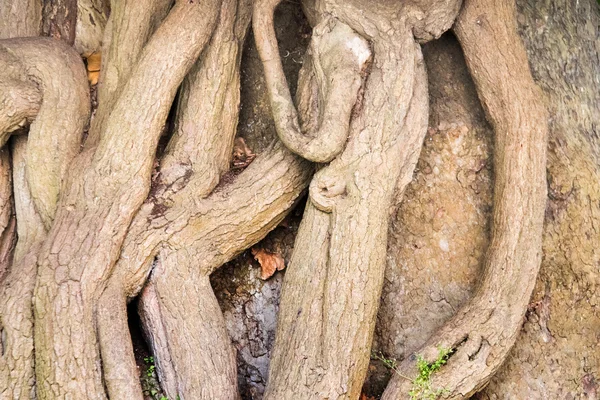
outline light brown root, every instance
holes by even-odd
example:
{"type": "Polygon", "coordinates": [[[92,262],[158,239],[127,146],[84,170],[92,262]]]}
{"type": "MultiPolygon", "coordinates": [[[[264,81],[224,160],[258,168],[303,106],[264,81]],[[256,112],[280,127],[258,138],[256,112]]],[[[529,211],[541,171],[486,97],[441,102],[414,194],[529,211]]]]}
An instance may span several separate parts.
{"type": "MultiPolygon", "coordinates": [[[[546,152],[547,118],[538,89],[535,85],[528,68],[527,58],[516,29],[514,5],[484,0],[471,0],[466,2],[454,30],[462,46],[480,98],[495,131],[495,168],[494,205],[492,235],[486,257],[484,274],[473,298],[417,352],[429,361],[436,360],[440,347],[455,350],[449,361],[433,379],[434,388],[442,390],[444,398],[467,398],[485,386],[490,378],[501,366],[517,338],[535,281],[541,260],[541,238],[546,196],[546,152]]],[[[384,394],[385,400],[407,398],[413,383],[395,375],[384,394]]],[[[416,376],[414,356],[401,363],[400,373],[409,376],[416,376]]]]}
{"type": "Polygon", "coordinates": [[[33,105],[30,111],[36,113],[28,135],[16,138],[12,149],[15,214],[17,218],[18,241],[14,253],[13,263],[0,287],[0,324],[2,328],[2,355],[0,359],[0,387],[4,388],[0,398],[31,397],[34,389],[33,320],[32,300],[37,270],[37,253],[46,235],[46,230],[54,218],[59,192],[69,164],[79,149],[82,131],[89,115],[89,97],[82,63],[77,54],[63,43],[43,38],[0,40],[0,47],[12,56],[9,65],[3,65],[3,71],[21,69],[20,75],[36,88],[30,100],[33,105]],[[43,96],[43,102],[36,104],[38,96],[43,96]]]}
{"type": "Polygon", "coordinates": [[[145,338],[152,350],[157,367],[158,374],[161,384],[162,389],[171,397],[176,396],[178,390],[177,383],[178,377],[174,367],[170,352],[166,329],[162,321],[163,318],[155,285],[149,282],[140,295],[138,310],[145,338]]]}
{"type": "Polygon", "coordinates": [[[42,100],[42,96],[41,92],[35,84],[28,82],[24,76],[18,77],[21,79],[15,79],[14,74],[6,73],[6,68],[12,63],[19,62],[7,52],[0,49],[0,65],[4,69],[0,76],[0,146],[4,146],[14,131],[24,127],[32,122],[37,114],[42,100]]]}
{"type": "MultiPolygon", "coordinates": [[[[185,252],[171,254],[160,252],[161,261],[150,284],[155,286],[162,324],[168,345],[170,360],[176,375],[176,393],[166,393],[175,399],[178,394],[183,398],[228,400],[237,398],[237,369],[235,353],[230,341],[223,316],[213,292],[208,277],[190,263],[191,258],[185,252]],[[186,275],[176,279],[176,285],[173,284],[173,273],[178,274],[182,269],[178,263],[190,265],[186,270],[186,275]]],[[[158,340],[151,340],[155,345],[158,340]]]]}
{"type": "Polygon", "coordinates": [[[4,399],[26,397],[34,391],[33,313],[31,308],[37,268],[37,255],[41,242],[46,236],[46,231],[40,217],[36,212],[27,181],[25,169],[27,144],[27,136],[16,137],[12,147],[13,157],[13,175],[15,212],[18,219],[18,241],[13,256],[12,265],[0,286],[0,316],[2,351],[0,357],[0,386],[6,389],[0,393],[0,398],[4,399]]]}
{"type": "Polygon", "coordinates": [[[394,38],[392,45],[380,36],[373,37],[374,63],[365,88],[362,111],[352,122],[350,140],[343,153],[315,176],[309,202],[297,237],[291,262],[285,277],[275,345],[271,361],[269,380],[265,399],[293,398],[320,398],[353,399],[359,396],[369,359],[369,352],[385,264],[387,222],[394,186],[397,181],[407,184],[415,166],[425,133],[427,120],[427,88],[424,67],[419,48],[407,31],[394,38]]]}
{"type": "Polygon", "coordinates": [[[130,0],[114,2],[110,12],[110,16],[105,29],[102,50],[102,66],[98,89],[98,105],[85,145],[91,147],[97,145],[100,136],[105,128],[106,122],[125,85],[128,81],[149,39],[159,26],[166,16],[173,1],[169,0],[130,0]]]}
{"type": "Polygon", "coordinates": [[[0,3],[0,13],[3,17],[0,23],[0,39],[15,37],[21,37],[36,36],[41,33],[42,23],[42,1],[38,0],[5,0],[0,3]]]}
{"type": "Polygon", "coordinates": [[[103,366],[103,376],[109,399],[121,399],[142,400],[143,396],[139,378],[139,374],[133,353],[133,347],[128,323],[127,306],[127,301],[122,288],[116,285],[109,285],[100,298],[98,308],[98,338],[103,366]]]}
{"type": "Polygon", "coordinates": [[[47,230],[53,220],[62,183],[66,175],[69,164],[79,151],[83,129],[88,120],[90,109],[88,88],[82,61],[74,50],[60,41],[44,38],[22,38],[1,41],[0,46],[17,59],[29,82],[38,86],[43,99],[36,117],[29,130],[26,160],[26,175],[35,206],[47,230]]]}
{"type": "MultiPolygon", "coordinates": [[[[227,0],[222,4],[219,27],[214,33],[211,43],[193,69],[182,87],[174,135],[167,148],[151,197],[133,221],[111,282],[121,282],[127,297],[136,296],[149,274],[153,258],[157,257],[150,280],[140,298],[140,315],[148,341],[152,348],[162,386],[169,397],[208,399],[217,398],[231,399],[237,396],[237,375],[235,359],[223,318],[208,281],[210,273],[261,239],[281,221],[305,189],[312,170],[309,165],[287,151],[280,145],[269,148],[230,183],[226,183],[214,190],[222,174],[228,169],[237,121],[239,98],[239,56],[249,18],[250,1],[227,0]]],[[[103,351],[117,358],[105,361],[105,366],[131,362],[132,354],[117,355],[117,351],[108,349],[119,344],[101,339],[103,351]]],[[[123,317],[119,325],[126,326],[123,317]]]]}
{"type": "MultiPolygon", "coordinates": [[[[370,42],[374,57],[358,111],[351,118],[349,140],[343,152],[314,177],[310,190],[310,199],[303,222],[311,229],[301,228],[295,242],[293,259],[285,278],[275,345],[271,361],[267,399],[306,398],[355,399],[359,397],[369,359],[371,342],[384,272],[387,228],[393,193],[401,193],[412,177],[427,126],[428,102],[426,77],[420,48],[415,41],[437,37],[451,26],[461,4],[459,0],[447,2],[423,2],[373,3],[326,1],[305,3],[312,22],[319,23],[332,14],[370,42]],[[392,10],[403,18],[390,19],[392,10]],[[328,247],[317,251],[315,243],[328,247]]],[[[277,69],[264,67],[267,78],[277,81],[277,69]]],[[[265,2],[272,7],[277,0],[265,2]]]]}
{"type": "Polygon", "coordinates": [[[318,162],[329,162],[342,151],[347,140],[352,110],[357,100],[367,63],[372,56],[368,43],[348,26],[333,18],[322,21],[315,29],[303,68],[309,70],[314,79],[317,93],[316,98],[302,100],[316,103],[322,115],[317,120],[321,122],[308,133],[302,131],[297,110],[292,99],[280,59],[274,28],[273,13],[280,0],[262,0],[256,2],[254,7],[253,24],[256,45],[264,68],[270,102],[278,136],[288,149],[311,161],[318,162]]]}
{"type": "Polygon", "coordinates": [[[37,259],[34,254],[38,248],[34,248],[18,262],[14,264],[0,286],[0,399],[34,398],[34,344],[32,335],[33,329],[33,317],[31,307],[31,301],[35,284],[36,265],[37,259]]]}
{"type": "MultiPolygon", "coordinates": [[[[210,274],[217,268],[260,240],[282,220],[306,188],[312,171],[309,165],[278,145],[262,154],[228,186],[200,201],[194,201],[188,186],[179,192],[180,199],[188,199],[189,203],[178,203],[138,231],[141,236],[128,238],[116,268],[123,276],[114,275],[105,294],[109,300],[107,292],[115,282],[124,282],[123,292],[129,297],[137,296],[149,273],[154,256],[158,254],[158,261],[152,273],[152,280],[143,291],[140,300],[142,322],[152,348],[163,389],[170,395],[177,392],[179,386],[175,382],[190,382],[198,374],[213,374],[215,369],[195,371],[204,365],[188,365],[189,359],[170,355],[171,340],[180,341],[179,335],[185,336],[188,343],[185,356],[197,359],[210,360],[216,365],[220,365],[220,354],[207,353],[206,340],[220,341],[229,336],[196,335],[183,328],[167,335],[163,319],[169,319],[171,325],[184,322],[177,320],[182,312],[198,309],[200,314],[193,313],[186,316],[185,323],[197,326],[191,332],[198,330],[226,332],[221,312],[215,308],[211,313],[201,312],[215,296],[208,287],[191,297],[181,296],[180,290],[187,285],[202,287],[210,274]],[[178,262],[163,266],[162,248],[178,252],[178,262]],[[164,309],[160,302],[168,302],[170,308],[164,309]],[[157,300],[159,286],[162,300],[157,300]]],[[[102,352],[112,357],[104,361],[106,369],[116,365],[131,365],[132,353],[122,351],[121,340],[112,340],[111,319],[100,318],[100,335],[106,335],[106,339],[101,337],[102,352]]],[[[185,391],[194,398],[211,398],[214,389],[210,386],[185,386],[185,391]]],[[[119,331],[125,332],[127,320],[124,315],[119,320],[119,331]]],[[[230,348],[229,338],[222,342],[215,343],[216,348],[230,348]]],[[[110,314],[112,301],[101,301],[100,307],[107,307],[106,314],[110,314]]],[[[225,392],[237,390],[236,380],[225,392]]],[[[220,370],[225,371],[236,364],[232,363],[220,370]]],[[[225,376],[231,372],[220,372],[217,376],[225,376]]],[[[133,367],[129,374],[135,374],[133,367]]]]}
{"type": "MultiPolygon", "coordinates": [[[[88,147],[74,162],[55,222],[41,251],[34,302],[35,306],[36,371],[38,399],[62,397],[85,398],[105,398],[96,344],[95,315],[97,301],[107,283],[119,254],[128,226],[149,192],[150,179],[156,146],[178,86],[207,43],[216,23],[219,9],[217,0],[210,2],[178,2],[143,49],[104,126],[96,147],[88,147]],[[69,321],[69,326],[64,326],[63,321],[69,321]],[[75,381],[73,375],[82,377],[75,381]],[[134,102],[139,108],[131,108],[134,102]]],[[[116,47],[122,44],[113,42],[116,47]]]]}

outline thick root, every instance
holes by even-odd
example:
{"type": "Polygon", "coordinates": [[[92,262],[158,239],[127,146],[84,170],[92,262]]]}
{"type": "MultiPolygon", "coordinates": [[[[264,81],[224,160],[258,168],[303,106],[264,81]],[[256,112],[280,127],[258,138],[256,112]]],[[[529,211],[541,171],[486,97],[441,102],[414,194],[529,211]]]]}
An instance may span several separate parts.
{"type": "Polygon", "coordinates": [[[28,137],[15,138],[13,149],[13,171],[15,212],[17,217],[18,242],[15,249],[13,263],[0,287],[0,338],[2,350],[0,356],[0,386],[6,389],[0,393],[1,398],[32,397],[34,388],[33,317],[32,302],[37,270],[37,255],[42,241],[46,238],[47,228],[54,218],[59,192],[69,164],[79,149],[82,131],[89,115],[89,97],[82,62],[74,51],[61,42],[42,38],[0,40],[0,46],[12,56],[3,67],[4,72],[18,69],[24,79],[37,88],[30,99],[30,111],[35,119],[30,128],[28,137]],[[43,94],[43,101],[36,105],[38,100],[43,94]]]}
{"type": "MultiPolygon", "coordinates": [[[[516,31],[514,5],[484,0],[468,0],[465,4],[455,28],[480,97],[495,131],[495,172],[493,225],[491,240],[486,257],[484,275],[473,299],[416,353],[433,363],[442,347],[454,351],[448,363],[433,379],[436,390],[442,390],[445,398],[467,398],[482,388],[502,364],[516,340],[535,282],[541,260],[541,239],[546,197],[546,154],[547,116],[541,101],[540,93],[529,72],[526,54],[516,31]]],[[[407,398],[413,383],[396,375],[384,393],[384,400],[407,398]]],[[[409,357],[400,366],[400,374],[410,377],[415,375],[415,357],[409,357]]]]}
{"type": "Polygon", "coordinates": [[[129,225],[149,192],[153,160],[161,130],[178,87],[208,41],[215,25],[219,10],[214,1],[202,3],[178,2],[144,48],[107,121],[96,147],[88,147],[74,162],[55,222],[41,251],[35,295],[35,310],[36,372],[38,397],[42,399],[61,397],[88,398],[105,398],[96,344],[95,317],[97,302],[111,274],[129,225]],[[136,101],[140,109],[132,109],[130,105],[136,101]],[[72,380],[73,374],[82,378],[72,380]],[[69,326],[64,326],[63,321],[69,321],[69,326]]]}
{"type": "Polygon", "coordinates": [[[278,136],[288,149],[308,160],[322,163],[331,161],[342,151],[348,138],[349,127],[352,111],[357,100],[367,64],[371,57],[370,45],[349,27],[334,18],[324,20],[314,29],[310,47],[303,68],[313,77],[317,98],[302,99],[301,102],[316,102],[322,110],[318,126],[312,127],[314,132],[302,133],[298,113],[292,99],[283,70],[274,29],[273,13],[280,0],[266,0],[256,2],[254,7],[253,24],[256,44],[263,64],[271,106],[278,136]]]}
{"type": "MultiPolygon", "coordinates": [[[[161,324],[164,329],[170,361],[175,374],[175,384],[176,392],[167,392],[168,396],[174,398],[178,395],[183,398],[231,400],[237,398],[237,369],[235,353],[230,341],[223,316],[209,282],[209,278],[201,273],[187,254],[170,254],[160,253],[161,260],[155,270],[156,278],[152,278],[150,285],[155,285],[156,297],[161,324]]],[[[162,341],[153,339],[149,341],[154,345],[154,354],[161,355],[165,352],[156,347],[162,341]]]]}
{"type": "MultiPolygon", "coordinates": [[[[29,131],[26,159],[26,174],[35,207],[48,230],[55,215],[60,189],[69,165],[79,151],[82,133],[90,114],[89,92],[83,64],[77,53],[71,48],[60,41],[44,38],[22,38],[0,41],[0,47],[13,54],[19,63],[18,68],[27,71],[26,76],[29,82],[39,85],[42,101],[29,131]]],[[[3,69],[18,67],[14,65],[2,65],[3,69]]]]}

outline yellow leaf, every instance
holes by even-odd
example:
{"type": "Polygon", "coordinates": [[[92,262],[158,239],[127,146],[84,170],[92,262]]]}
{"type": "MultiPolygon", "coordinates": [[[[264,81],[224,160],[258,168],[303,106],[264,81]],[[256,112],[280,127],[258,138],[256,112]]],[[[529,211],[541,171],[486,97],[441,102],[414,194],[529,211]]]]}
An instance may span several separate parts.
{"type": "Polygon", "coordinates": [[[101,53],[98,51],[87,55],[86,60],[86,64],[88,79],[91,85],[97,84],[99,77],[101,66],[101,53]]]}

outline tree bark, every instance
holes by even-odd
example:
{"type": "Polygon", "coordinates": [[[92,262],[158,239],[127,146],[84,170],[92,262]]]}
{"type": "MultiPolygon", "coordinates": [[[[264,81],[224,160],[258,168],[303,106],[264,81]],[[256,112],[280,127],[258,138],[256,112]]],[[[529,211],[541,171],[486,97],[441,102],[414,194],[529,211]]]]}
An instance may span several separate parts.
{"type": "Polygon", "coordinates": [[[71,396],[78,398],[105,398],[97,355],[94,315],[97,301],[111,273],[129,224],[148,193],[155,149],[162,127],[179,84],[208,41],[218,14],[216,3],[202,5],[180,2],[173,9],[145,47],[138,61],[114,106],[96,146],[87,148],[72,164],[73,171],[81,171],[69,177],[55,222],[40,252],[38,275],[35,293],[35,330],[37,393],[40,398],[71,396]],[[134,110],[129,106],[136,98],[140,110],[134,110]],[[64,327],[61,321],[70,320],[70,327],[64,327]],[[171,51],[164,51],[164,46],[168,41],[171,51]],[[147,77],[152,77],[154,84],[148,84],[147,77]],[[83,378],[72,381],[73,374],[83,378]],[[79,345],[72,346],[74,339],[79,345]]]}
{"type": "MultiPolygon", "coordinates": [[[[463,398],[485,387],[479,398],[597,396],[593,326],[597,321],[594,296],[598,210],[596,108],[594,69],[573,66],[563,43],[576,45],[582,65],[594,65],[598,32],[593,21],[579,21],[595,4],[567,6],[560,1],[534,9],[524,0],[518,9],[535,79],[549,95],[545,100],[534,86],[509,2],[467,1],[454,28],[496,138],[492,145],[475,93],[460,87],[469,80],[465,68],[447,71],[462,55],[457,49],[444,53],[452,38],[430,47],[427,70],[419,46],[451,28],[462,2],[386,1],[375,3],[307,0],[302,3],[314,29],[307,55],[279,50],[272,23],[277,0],[256,1],[253,22],[279,143],[268,145],[267,123],[251,116],[267,102],[243,103],[238,125],[240,95],[241,53],[252,7],[251,0],[128,2],[114,2],[101,40],[108,8],[101,0],[80,2],[47,1],[44,26],[85,53],[103,47],[102,75],[97,89],[99,105],[88,132],[89,94],[80,58],[65,45],[49,39],[0,40],[0,140],[3,145],[0,169],[0,398],[143,398],[128,324],[127,303],[139,295],[139,312],[165,394],[172,398],[238,398],[236,359],[227,331],[238,346],[238,361],[251,360],[241,378],[266,383],[280,275],[262,285],[249,281],[242,292],[227,283],[225,293],[213,291],[209,275],[276,228],[308,188],[308,201],[292,253],[290,235],[297,223],[292,217],[260,246],[289,260],[266,398],[359,398],[366,373],[386,262],[389,270],[376,345],[400,359],[399,374],[414,377],[414,354],[433,362],[441,345],[453,351],[448,362],[431,380],[449,398],[463,398]],[[540,259],[541,212],[545,197],[545,118],[542,99],[552,112],[549,171],[550,202],[547,208],[542,276],[533,288],[540,259]],[[486,235],[491,196],[492,162],[486,159],[494,147],[494,202],[490,244],[486,235]],[[546,366],[551,359],[557,362],[543,369],[544,386],[530,386],[538,376],[524,369],[529,361],[546,366]],[[577,308],[588,322],[580,336],[566,308],[577,308]],[[289,71],[292,63],[302,63],[295,103],[289,71]],[[242,304],[242,318],[222,300],[229,297],[242,304]],[[236,129],[249,143],[233,150],[236,129]],[[447,85],[427,84],[427,72],[431,80],[448,79],[447,85]],[[442,310],[432,321],[420,311],[442,310]],[[406,190],[417,164],[417,183],[406,190]],[[428,144],[418,165],[417,161],[424,137],[428,144]],[[464,303],[479,274],[474,297],[464,303]],[[565,355],[573,347],[581,364],[565,355]],[[434,107],[429,130],[425,126],[429,108],[434,107]],[[443,223],[462,225],[458,235],[443,223]],[[516,340],[525,314],[524,338],[516,340]],[[545,59],[545,48],[562,55],[545,59]],[[432,198],[437,190],[451,205],[432,198]],[[240,323],[247,323],[248,335],[240,334],[240,323]]],[[[1,6],[0,36],[37,36],[42,28],[42,4],[10,1],[1,6]]],[[[395,375],[383,398],[406,398],[413,383],[395,375]]],[[[247,268],[247,253],[226,268],[234,277],[257,276],[233,268],[247,268]]]]}
{"type": "Polygon", "coordinates": [[[529,1],[518,1],[518,8],[521,33],[527,49],[533,76],[544,92],[544,98],[551,115],[548,154],[548,204],[546,209],[543,246],[544,258],[522,331],[506,363],[492,379],[489,385],[478,397],[482,399],[507,399],[515,396],[534,399],[551,398],[593,398],[599,396],[598,381],[600,375],[600,360],[597,348],[600,314],[598,310],[598,268],[600,257],[598,250],[598,223],[600,216],[600,173],[598,161],[600,153],[598,130],[600,122],[599,97],[600,91],[598,53],[600,11],[595,1],[575,3],[556,1],[543,5],[529,1]],[[546,21],[539,27],[539,21],[546,21]]]}
{"type": "MultiPolygon", "coordinates": [[[[360,12],[352,5],[333,2],[316,2],[311,13],[317,35],[324,31],[323,39],[312,37],[315,42],[329,43],[326,34],[336,35],[336,27],[327,32],[323,27],[346,23],[348,32],[342,40],[330,40],[351,49],[359,64],[367,59],[358,45],[361,35],[370,41],[373,52],[373,62],[362,97],[349,125],[348,143],[339,156],[316,174],[310,186],[309,199],[282,292],[282,300],[266,398],[288,398],[299,396],[303,398],[358,398],[366,372],[385,263],[385,246],[389,212],[396,183],[401,190],[410,182],[426,130],[427,104],[426,78],[420,47],[415,41],[414,34],[421,40],[440,35],[453,21],[460,4],[451,2],[440,8],[419,9],[419,5],[410,3],[398,7],[400,12],[406,12],[406,19],[391,22],[387,17],[388,9],[382,7],[360,12]],[[327,19],[326,14],[339,18],[339,22],[327,19]]],[[[254,30],[265,69],[273,110],[281,108],[281,80],[269,76],[277,73],[270,63],[273,52],[263,46],[273,34],[264,28],[272,24],[271,16],[277,1],[256,4],[254,30]]],[[[303,147],[292,144],[292,150],[311,159],[303,147]]],[[[276,123],[286,124],[289,119],[275,111],[276,123]]],[[[327,65],[327,59],[315,61],[315,65],[327,65]]],[[[328,117],[326,102],[321,118],[328,117]]],[[[286,136],[286,131],[278,127],[279,136],[286,136]]],[[[313,56],[323,57],[322,49],[313,56]]]]}

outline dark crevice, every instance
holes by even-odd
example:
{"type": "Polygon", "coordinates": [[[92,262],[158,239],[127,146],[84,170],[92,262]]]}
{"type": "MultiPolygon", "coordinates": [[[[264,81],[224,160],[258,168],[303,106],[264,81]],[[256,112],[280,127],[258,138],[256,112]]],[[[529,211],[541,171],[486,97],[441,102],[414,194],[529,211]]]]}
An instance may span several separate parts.
{"type": "Polygon", "coordinates": [[[6,341],[6,333],[2,326],[0,324],[0,356],[4,356],[5,352],[5,348],[4,344],[6,341]]]}
{"type": "Polygon", "coordinates": [[[142,330],[141,321],[137,311],[138,309],[138,298],[135,299],[129,303],[127,308],[129,329],[133,346],[135,360],[139,373],[139,377],[144,396],[144,400],[158,400],[165,397],[160,385],[156,371],[156,361],[145,338],[142,330]]]}

